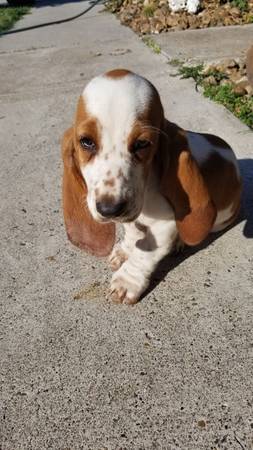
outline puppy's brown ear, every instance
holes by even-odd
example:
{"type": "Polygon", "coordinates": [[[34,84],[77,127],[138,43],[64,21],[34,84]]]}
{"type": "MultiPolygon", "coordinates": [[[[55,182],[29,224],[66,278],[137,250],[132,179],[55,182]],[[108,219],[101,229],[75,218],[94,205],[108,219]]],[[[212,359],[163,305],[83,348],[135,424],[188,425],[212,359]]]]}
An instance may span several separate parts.
{"type": "Polygon", "coordinates": [[[169,147],[167,150],[169,157],[167,169],[162,178],[162,193],[168,200],[174,209],[177,226],[182,241],[189,245],[196,245],[206,238],[212,228],[216,218],[217,211],[211,199],[202,175],[196,163],[191,154],[184,132],[178,128],[175,133],[175,127],[172,136],[169,136],[169,147]]]}
{"type": "Polygon", "coordinates": [[[63,206],[65,225],[68,237],[72,243],[78,247],[98,256],[105,256],[109,254],[114,244],[115,238],[115,224],[102,224],[95,221],[91,215],[86,202],[87,192],[87,188],[84,180],[79,170],[77,162],[75,158],[74,137],[74,131],[71,127],[64,134],[62,142],[62,156],[64,165],[63,184],[63,206]]]}

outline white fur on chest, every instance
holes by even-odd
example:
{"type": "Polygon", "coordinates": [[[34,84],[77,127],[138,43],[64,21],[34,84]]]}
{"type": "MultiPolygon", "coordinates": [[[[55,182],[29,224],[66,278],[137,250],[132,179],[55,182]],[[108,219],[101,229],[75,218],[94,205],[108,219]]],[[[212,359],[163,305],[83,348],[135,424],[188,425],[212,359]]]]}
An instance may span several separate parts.
{"type": "Polygon", "coordinates": [[[137,220],[142,223],[146,226],[153,226],[156,222],[171,221],[175,221],[175,216],[172,208],[163,195],[159,191],[158,181],[153,173],[151,173],[145,193],[143,207],[140,215],[137,220]]]}

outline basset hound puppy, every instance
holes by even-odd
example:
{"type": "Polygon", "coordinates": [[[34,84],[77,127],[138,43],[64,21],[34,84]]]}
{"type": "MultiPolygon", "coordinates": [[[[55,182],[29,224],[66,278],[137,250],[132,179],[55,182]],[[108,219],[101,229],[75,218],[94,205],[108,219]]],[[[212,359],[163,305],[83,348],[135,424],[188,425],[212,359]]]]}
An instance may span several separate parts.
{"type": "Polygon", "coordinates": [[[228,144],[216,136],[187,131],[165,119],[162,105],[156,88],[146,79],[127,70],[117,69],[92,79],[85,88],[78,102],[74,125],[65,132],[62,143],[62,155],[64,164],[63,187],[63,204],[65,224],[68,237],[73,244],[98,256],[110,255],[109,262],[114,272],[110,288],[110,297],[114,302],[135,304],[147,287],[151,276],[160,260],[173,249],[178,240],[191,246],[197,245],[205,239],[210,232],[223,230],[235,220],[240,207],[241,179],[236,157],[228,144]],[[124,241],[114,247],[116,223],[122,223],[125,231],[124,241]]]}

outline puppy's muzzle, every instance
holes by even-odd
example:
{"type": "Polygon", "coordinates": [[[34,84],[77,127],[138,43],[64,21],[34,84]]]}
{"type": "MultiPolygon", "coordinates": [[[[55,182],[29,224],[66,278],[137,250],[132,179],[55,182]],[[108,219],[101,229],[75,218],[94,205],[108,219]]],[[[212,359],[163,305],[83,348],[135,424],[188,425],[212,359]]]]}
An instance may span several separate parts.
{"type": "Polygon", "coordinates": [[[126,211],[127,205],[127,201],[124,201],[126,200],[115,203],[116,202],[111,202],[101,201],[96,203],[96,207],[97,211],[101,216],[105,218],[110,219],[116,218],[123,215],[126,211]]]}

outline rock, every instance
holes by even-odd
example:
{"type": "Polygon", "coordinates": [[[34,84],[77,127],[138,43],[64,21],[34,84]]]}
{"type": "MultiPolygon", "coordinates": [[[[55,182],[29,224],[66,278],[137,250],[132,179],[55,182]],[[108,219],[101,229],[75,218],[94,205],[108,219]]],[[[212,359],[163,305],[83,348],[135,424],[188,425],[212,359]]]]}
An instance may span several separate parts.
{"type": "Polygon", "coordinates": [[[178,24],[178,17],[179,19],[178,15],[177,15],[172,14],[168,15],[166,19],[166,23],[169,28],[176,27],[178,24]]]}
{"type": "Polygon", "coordinates": [[[138,25],[138,29],[141,34],[149,34],[150,32],[150,25],[148,21],[146,22],[142,22],[138,25]]]}
{"type": "Polygon", "coordinates": [[[218,84],[217,81],[213,75],[211,75],[209,76],[205,78],[204,78],[203,83],[206,87],[207,85],[216,86],[218,84]]]}
{"type": "Polygon", "coordinates": [[[247,93],[249,96],[253,96],[253,86],[251,86],[250,84],[245,87],[245,88],[247,92],[247,93]]]}
{"type": "Polygon", "coordinates": [[[154,17],[153,16],[150,20],[150,27],[151,33],[158,34],[164,29],[166,25],[166,20],[164,24],[161,21],[154,17]]]}
{"type": "Polygon", "coordinates": [[[230,14],[234,17],[239,17],[241,16],[241,12],[239,8],[235,7],[230,9],[230,14]]]}
{"type": "MultiPolygon", "coordinates": [[[[253,11],[253,0],[248,0],[248,9],[247,13],[242,13],[240,9],[233,6],[231,1],[222,2],[218,0],[156,0],[114,0],[110,1],[116,5],[113,9],[118,15],[122,23],[132,27],[137,33],[146,34],[150,32],[157,33],[173,28],[180,30],[189,28],[193,29],[214,26],[233,25],[237,24],[248,23],[247,16],[252,17],[253,11]],[[152,17],[147,16],[145,12],[145,7],[152,8],[152,17]],[[201,11],[197,12],[198,5],[201,4],[201,11]],[[154,22],[150,19],[156,19],[154,22]]],[[[240,65],[241,68],[240,62],[231,59],[226,70],[231,70],[240,65]]],[[[246,73],[242,71],[242,76],[246,73]]]]}
{"type": "Polygon", "coordinates": [[[220,83],[220,85],[226,85],[231,84],[231,81],[228,79],[222,79],[220,83]]]}
{"type": "Polygon", "coordinates": [[[241,86],[237,86],[233,87],[233,92],[238,95],[241,96],[243,96],[247,94],[247,92],[245,88],[241,86]]]}
{"type": "Polygon", "coordinates": [[[188,12],[192,14],[196,14],[198,10],[200,5],[200,1],[198,0],[188,0],[187,3],[186,8],[188,12]]]}
{"type": "Polygon", "coordinates": [[[247,76],[242,76],[244,77],[240,77],[237,81],[236,83],[237,85],[242,84],[244,83],[245,85],[249,83],[248,80],[247,76]]]}
{"type": "Polygon", "coordinates": [[[233,71],[229,74],[229,78],[235,83],[237,83],[242,77],[241,73],[238,71],[233,71]]]}
{"type": "Polygon", "coordinates": [[[154,19],[159,20],[162,25],[164,29],[166,26],[166,16],[165,11],[161,9],[157,9],[154,14],[154,19]]]}
{"type": "Polygon", "coordinates": [[[190,30],[191,29],[195,29],[200,27],[200,23],[199,19],[197,15],[190,15],[188,18],[188,22],[190,30]]]}
{"type": "Polygon", "coordinates": [[[168,0],[169,5],[170,9],[174,12],[177,12],[185,9],[186,4],[186,0],[168,0]]]}
{"type": "Polygon", "coordinates": [[[247,77],[244,77],[235,83],[236,87],[241,88],[238,90],[243,89],[245,90],[247,94],[252,95],[253,89],[253,88],[250,84],[247,77]]]}
{"type": "Polygon", "coordinates": [[[223,65],[227,67],[228,68],[239,68],[239,64],[235,61],[237,60],[231,59],[227,59],[223,61],[223,65]]]}
{"type": "Polygon", "coordinates": [[[249,50],[248,50],[246,58],[246,70],[247,76],[251,86],[253,86],[253,44],[249,50]]]}
{"type": "Polygon", "coordinates": [[[169,6],[172,11],[175,12],[186,10],[187,12],[195,14],[198,10],[200,5],[200,1],[198,0],[168,0],[169,6]]]}
{"type": "Polygon", "coordinates": [[[178,19],[178,24],[177,29],[180,30],[184,30],[188,28],[189,26],[189,24],[187,14],[181,14],[179,20],[178,19]]]}
{"type": "Polygon", "coordinates": [[[216,70],[216,66],[213,64],[208,64],[203,68],[202,73],[203,75],[207,75],[210,71],[216,70]]]}

